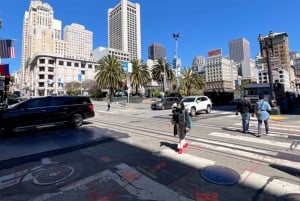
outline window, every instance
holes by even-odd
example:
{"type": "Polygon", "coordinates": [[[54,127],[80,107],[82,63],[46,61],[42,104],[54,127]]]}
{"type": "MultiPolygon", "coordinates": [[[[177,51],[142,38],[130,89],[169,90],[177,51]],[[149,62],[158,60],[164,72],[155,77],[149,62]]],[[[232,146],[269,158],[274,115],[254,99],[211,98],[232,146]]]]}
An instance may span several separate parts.
{"type": "Polygon", "coordinates": [[[39,59],[39,63],[42,64],[46,63],[45,62],[45,59],[39,59]]]}
{"type": "Polygon", "coordinates": [[[72,62],[67,62],[67,66],[72,66],[71,63],[72,62]]]}
{"type": "Polygon", "coordinates": [[[54,64],[54,60],[53,59],[49,59],[51,60],[48,60],[48,64],[54,64]]]}
{"type": "Polygon", "coordinates": [[[48,67],[48,72],[54,72],[54,68],[52,67],[48,67]]]}
{"type": "Polygon", "coordinates": [[[60,60],[59,61],[59,65],[62,65],[60,66],[64,65],[64,61],[60,60]]]}

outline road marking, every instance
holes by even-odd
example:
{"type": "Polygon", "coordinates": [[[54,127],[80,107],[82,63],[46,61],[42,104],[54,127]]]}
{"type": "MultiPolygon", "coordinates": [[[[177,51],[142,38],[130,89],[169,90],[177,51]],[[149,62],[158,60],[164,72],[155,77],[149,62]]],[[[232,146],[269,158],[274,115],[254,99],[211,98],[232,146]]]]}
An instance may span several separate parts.
{"type": "MultiPolygon", "coordinates": [[[[95,185],[100,187],[104,185],[109,182],[113,182],[123,188],[132,196],[134,196],[135,200],[163,200],[186,201],[192,201],[192,200],[182,196],[177,192],[168,187],[157,182],[151,179],[127,164],[122,163],[115,166],[114,169],[108,169],[98,173],[75,182],[60,188],[59,192],[51,193],[46,193],[31,200],[35,201],[58,200],[63,196],[66,197],[68,191],[75,190],[78,192],[81,191],[82,194],[87,193],[91,190],[89,186],[94,187],[95,185]]],[[[110,192],[105,192],[110,194],[114,193],[112,188],[107,190],[110,192]]]]}
{"type": "Polygon", "coordinates": [[[289,193],[300,193],[300,190],[299,185],[294,184],[284,181],[279,180],[276,176],[272,177],[269,177],[259,174],[252,172],[246,171],[241,175],[240,184],[254,189],[261,190],[262,190],[267,193],[274,195],[278,197],[289,193]]]}
{"type": "Polygon", "coordinates": [[[202,158],[188,154],[184,153],[183,154],[179,154],[175,151],[170,149],[164,149],[160,151],[158,155],[169,158],[176,161],[183,163],[195,168],[202,168],[216,164],[214,163],[216,162],[208,159],[202,158]]]}
{"type": "Polygon", "coordinates": [[[261,139],[260,137],[259,141],[257,138],[243,136],[241,135],[234,135],[225,133],[213,132],[209,134],[207,134],[213,136],[226,138],[231,139],[244,141],[249,142],[264,144],[275,146],[283,147],[288,149],[291,143],[283,142],[273,141],[275,140],[261,139]]]}

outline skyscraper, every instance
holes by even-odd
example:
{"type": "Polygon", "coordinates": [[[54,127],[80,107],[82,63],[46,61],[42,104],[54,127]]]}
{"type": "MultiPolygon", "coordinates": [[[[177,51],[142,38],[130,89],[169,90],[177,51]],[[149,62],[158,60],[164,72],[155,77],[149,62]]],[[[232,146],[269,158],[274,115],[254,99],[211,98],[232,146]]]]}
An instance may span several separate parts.
{"type": "MultiPolygon", "coordinates": [[[[54,19],[54,13],[52,7],[48,4],[41,1],[35,0],[31,0],[29,10],[25,12],[23,26],[22,47],[21,72],[21,80],[23,85],[23,82],[28,82],[29,74],[28,67],[28,63],[34,54],[41,52],[56,53],[55,45],[63,42],[61,39],[61,21],[54,19]]],[[[61,45],[62,47],[65,45],[61,45]]]]}
{"type": "Polygon", "coordinates": [[[130,59],[141,59],[141,36],[140,13],[140,5],[137,3],[133,3],[126,0],[120,0],[122,1],[113,8],[108,9],[108,48],[111,48],[128,52],[130,56],[130,59]]]}
{"type": "Polygon", "coordinates": [[[234,39],[236,40],[229,41],[229,49],[230,59],[234,61],[235,62],[239,63],[244,60],[247,60],[251,58],[250,53],[250,48],[249,41],[244,38],[240,38],[238,39],[234,39]]]}
{"type": "Polygon", "coordinates": [[[148,59],[155,60],[161,59],[165,59],[166,55],[166,49],[161,45],[157,43],[153,43],[152,45],[148,47],[148,59]]]}
{"type": "Polygon", "coordinates": [[[77,24],[73,23],[70,25],[68,25],[64,27],[64,39],[66,42],[66,49],[67,53],[69,56],[73,56],[76,58],[83,58],[87,59],[91,57],[91,54],[93,49],[92,44],[93,46],[93,33],[90,31],[86,30],[84,26],[77,24]]]}

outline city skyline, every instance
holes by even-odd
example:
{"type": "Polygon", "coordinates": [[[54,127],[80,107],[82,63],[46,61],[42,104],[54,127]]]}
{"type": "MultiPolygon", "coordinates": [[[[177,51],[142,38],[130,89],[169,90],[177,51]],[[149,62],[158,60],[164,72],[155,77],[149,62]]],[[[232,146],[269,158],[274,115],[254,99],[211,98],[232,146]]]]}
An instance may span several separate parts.
{"type": "MultiPolygon", "coordinates": [[[[175,3],[168,1],[163,1],[155,0],[151,1],[141,0],[133,0],[130,2],[139,3],[141,7],[142,58],[145,63],[148,57],[148,47],[153,43],[158,43],[165,47],[168,60],[173,58],[175,50],[175,41],[172,37],[172,33],[180,33],[178,49],[178,55],[182,62],[182,67],[187,67],[191,66],[194,56],[202,56],[207,57],[207,52],[214,49],[221,48],[224,56],[229,56],[229,41],[244,37],[250,42],[251,58],[254,58],[259,51],[259,45],[257,39],[259,33],[267,35],[271,29],[275,33],[286,32],[289,37],[289,43],[290,51],[300,51],[300,28],[296,26],[293,21],[295,17],[293,13],[296,13],[300,3],[295,0],[288,0],[283,6],[282,3],[265,0],[259,2],[243,3],[238,0],[203,2],[192,0],[188,2],[179,0],[175,3]]],[[[109,8],[112,8],[120,2],[120,0],[103,1],[99,4],[94,0],[87,0],[84,5],[82,1],[76,0],[72,2],[72,7],[68,7],[68,2],[63,2],[52,0],[42,0],[47,3],[54,9],[54,18],[62,21],[62,28],[73,23],[77,23],[85,26],[88,30],[92,31],[94,36],[93,49],[100,46],[107,47],[107,13],[109,8]]],[[[20,2],[15,0],[1,2],[0,17],[2,21],[2,29],[0,29],[0,39],[15,39],[16,59],[2,59],[1,63],[6,63],[10,64],[10,73],[20,69],[21,65],[22,27],[24,17],[24,13],[28,10],[30,4],[29,0],[20,2]]]]}

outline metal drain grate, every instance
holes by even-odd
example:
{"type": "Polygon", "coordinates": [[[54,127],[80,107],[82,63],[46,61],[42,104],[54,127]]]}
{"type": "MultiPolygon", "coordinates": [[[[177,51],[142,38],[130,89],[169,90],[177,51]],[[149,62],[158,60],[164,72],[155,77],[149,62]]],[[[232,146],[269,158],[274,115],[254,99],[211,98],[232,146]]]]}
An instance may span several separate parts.
{"type": "Polygon", "coordinates": [[[207,167],[206,167],[201,170],[200,171],[201,176],[206,180],[212,183],[214,183],[220,185],[233,185],[239,182],[240,176],[237,172],[229,168],[222,166],[209,166],[207,167]]]}

